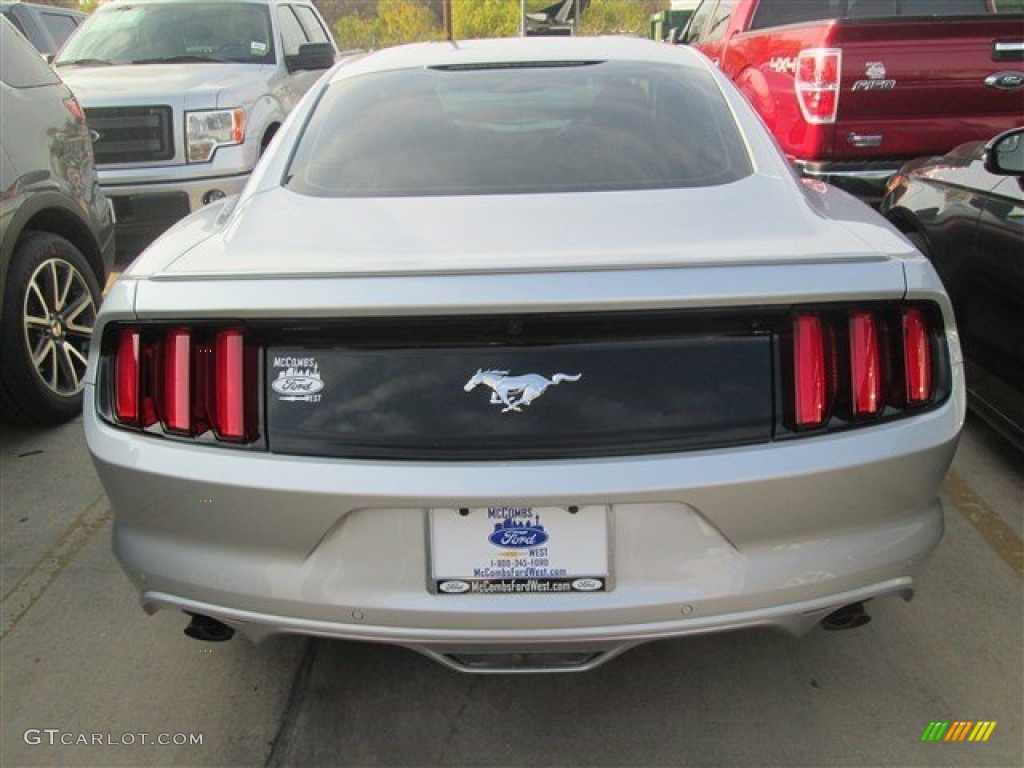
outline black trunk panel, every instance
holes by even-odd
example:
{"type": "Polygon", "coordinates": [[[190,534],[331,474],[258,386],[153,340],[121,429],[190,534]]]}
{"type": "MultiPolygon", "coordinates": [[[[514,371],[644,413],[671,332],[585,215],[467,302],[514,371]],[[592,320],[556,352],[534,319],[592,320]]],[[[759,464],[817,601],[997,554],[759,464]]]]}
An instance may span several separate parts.
{"type": "Polygon", "coordinates": [[[773,335],[748,318],[744,322],[702,317],[685,324],[652,317],[604,328],[575,318],[552,323],[497,320],[464,327],[411,323],[382,328],[298,330],[277,336],[267,348],[266,371],[267,432],[270,449],[276,453],[360,458],[474,460],[626,455],[769,441],[773,424],[773,335]],[[502,380],[464,389],[480,369],[508,372],[509,377],[537,376],[513,381],[502,402],[502,380]]]}

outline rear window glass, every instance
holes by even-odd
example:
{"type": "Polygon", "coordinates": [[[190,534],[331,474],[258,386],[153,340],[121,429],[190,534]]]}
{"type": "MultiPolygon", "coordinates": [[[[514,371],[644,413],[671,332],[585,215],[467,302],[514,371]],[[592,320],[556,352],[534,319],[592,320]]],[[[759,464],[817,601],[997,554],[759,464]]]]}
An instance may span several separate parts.
{"type": "Polygon", "coordinates": [[[43,23],[58,46],[62,45],[70,36],[75,30],[77,25],[76,20],[72,16],[49,12],[44,12],[40,16],[43,23]]]}
{"type": "Polygon", "coordinates": [[[372,74],[336,82],[325,92],[301,139],[285,183],[292,190],[314,196],[405,196],[510,194],[689,187],[725,184],[752,173],[748,154],[724,98],[711,77],[703,71],[667,65],[606,62],[548,65],[404,70],[372,74]]]}
{"type": "Polygon", "coordinates": [[[750,27],[756,29],[828,19],[847,18],[878,18],[920,16],[935,17],[985,15],[999,13],[1021,12],[1021,5],[1006,1],[998,2],[994,0],[762,0],[758,5],[750,27]]]}
{"type": "Polygon", "coordinates": [[[51,85],[61,82],[47,65],[39,53],[6,19],[0,25],[0,79],[9,86],[15,88],[27,88],[51,85]]]}

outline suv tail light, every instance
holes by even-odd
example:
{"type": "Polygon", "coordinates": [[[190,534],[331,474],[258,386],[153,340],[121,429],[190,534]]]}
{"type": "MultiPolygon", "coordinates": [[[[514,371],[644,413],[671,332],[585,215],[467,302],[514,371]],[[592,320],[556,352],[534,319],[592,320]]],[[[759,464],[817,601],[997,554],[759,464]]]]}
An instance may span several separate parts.
{"type": "Polygon", "coordinates": [[[873,421],[938,401],[944,394],[938,385],[936,345],[939,332],[938,323],[923,307],[854,307],[846,310],[801,310],[793,315],[791,330],[784,342],[784,422],[789,428],[802,430],[873,421]]]}
{"type": "Polygon", "coordinates": [[[110,373],[109,418],[120,426],[146,430],[159,422],[162,433],[193,438],[208,435],[217,441],[245,444],[258,440],[259,384],[257,347],[247,342],[244,331],[239,328],[209,329],[176,326],[167,328],[144,329],[129,327],[117,329],[109,358],[112,369],[110,373]]]}
{"type": "Polygon", "coordinates": [[[838,109],[842,56],[842,49],[828,48],[816,48],[801,50],[798,55],[794,83],[797,99],[806,123],[818,125],[835,123],[838,109]]]}
{"type": "Polygon", "coordinates": [[[80,125],[86,125],[86,117],[84,112],[78,101],[73,96],[64,99],[63,104],[76,123],[80,125]]]}

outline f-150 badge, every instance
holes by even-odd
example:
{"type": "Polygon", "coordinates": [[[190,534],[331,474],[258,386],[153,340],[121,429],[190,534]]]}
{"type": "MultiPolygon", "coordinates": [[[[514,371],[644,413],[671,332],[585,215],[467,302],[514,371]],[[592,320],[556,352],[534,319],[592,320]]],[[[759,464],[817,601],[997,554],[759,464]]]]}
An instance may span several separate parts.
{"type": "Polygon", "coordinates": [[[523,407],[528,406],[545,392],[548,387],[565,382],[575,382],[581,378],[582,374],[569,375],[556,372],[550,379],[538,374],[529,374],[510,376],[507,370],[478,370],[465,385],[464,390],[468,393],[483,383],[492,390],[489,402],[496,405],[503,405],[502,414],[510,411],[521,412],[523,407]]]}
{"type": "Polygon", "coordinates": [[[852,89],[853,91],[864,90],[891,90],[895,88],[896,84],[896,80],[892,79],[886,79],[886,69],[883,62],[875,61],[865,63],[865,75],[867,79],[859,80],[854,83],[852,89]]]}

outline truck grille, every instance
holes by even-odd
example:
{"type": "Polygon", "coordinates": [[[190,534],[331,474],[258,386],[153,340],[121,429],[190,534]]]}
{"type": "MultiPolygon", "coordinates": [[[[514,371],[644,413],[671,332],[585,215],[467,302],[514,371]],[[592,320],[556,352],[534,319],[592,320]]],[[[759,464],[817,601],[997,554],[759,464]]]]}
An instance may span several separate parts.
{"type": "Polygon", "coordinates": [[[96,162],[100,164],[167,161],[174,157],[174,149],[172,127],[172,109],[167,106],[141,106],[135,107],[95,108],[85,110],[88,123],[94,135],[93,145],[96,162]]]}

